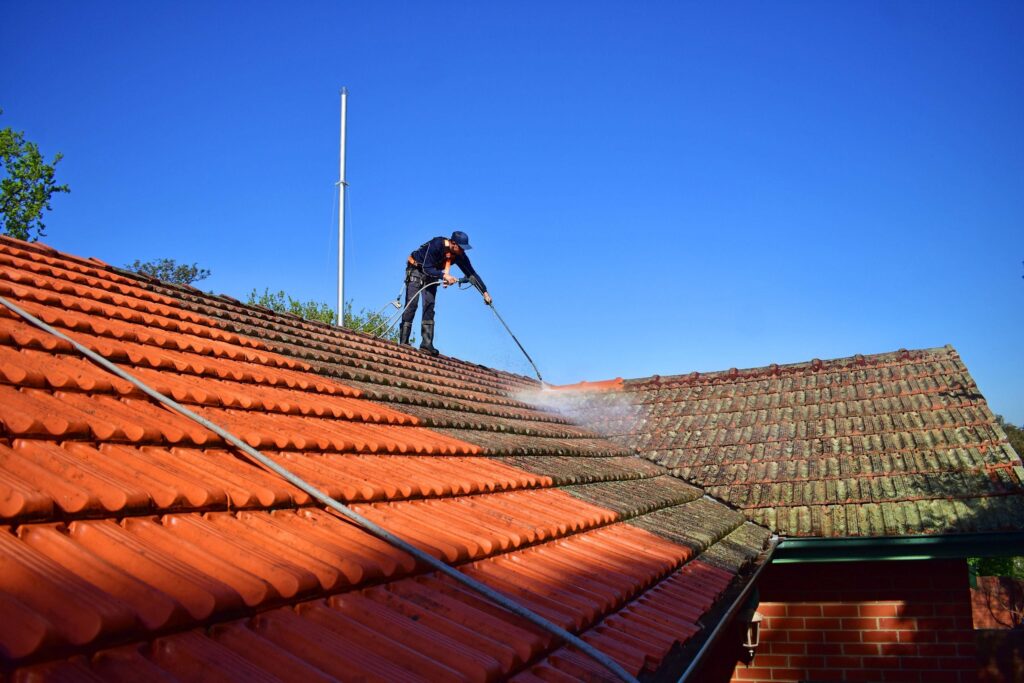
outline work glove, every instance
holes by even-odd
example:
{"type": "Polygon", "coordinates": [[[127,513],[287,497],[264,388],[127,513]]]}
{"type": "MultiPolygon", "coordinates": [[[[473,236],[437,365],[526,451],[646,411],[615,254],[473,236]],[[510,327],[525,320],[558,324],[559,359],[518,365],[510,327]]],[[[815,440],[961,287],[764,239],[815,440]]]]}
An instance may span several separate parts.
{"type": "Polygon", "coordinates": [[[489,293],[485,292],[483,295],[483,297],[485,304],[490,305],[492,304],[493,300],[489,293]]]}
{"type": "Polygon", "coordinates": [[[458,281],[458,279],[451,275],[445,274],[443,277],[444,286],[447,287],[447,286],[456,284],[458,281]]]}

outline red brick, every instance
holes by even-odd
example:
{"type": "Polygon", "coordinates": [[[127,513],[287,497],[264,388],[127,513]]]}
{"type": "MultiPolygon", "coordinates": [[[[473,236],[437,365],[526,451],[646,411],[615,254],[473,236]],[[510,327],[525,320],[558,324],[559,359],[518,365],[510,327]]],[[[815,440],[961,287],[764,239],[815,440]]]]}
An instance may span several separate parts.
{"type": "Polygon", "coordinates": [[[861,633],[863,642],[868,643],[874,642],[877,643],[893,643],[898,642],[898,631],[880,630],[878,631],[865,631],[861,633]]]}
{"type": "Polygon", "coordinates": [[[780,667],[789,667],[788,656],[783,655],[755,653],[753,664],[759,667],[771,668],[780,667]]]}
{"type": "Polygon", "coordinates": [[[789,667],[810,668],[822,668],[826,666],[826,659],[822,656],[797,655],[789,657],[789,667]]]}
{"type": "Polygon", "coordinates": [[[837,669],[848,668],[856,669],[857,668],[861,668],[862,658],[858,656],[834,656],[827,658],[825,667],[826,666],[837,669]]]}
{"type": "Polygon", "coordinates": [[[861,630],[874,629],[878,628],[878,618],[844,618],[841,620],[842,628],[850,630],[861,630]]]}
{"type": "Polygon", "coordinates": [[[801,681],[805,679],[805,672],[800,669],[772,669],[772,681],[801,681]]]}
{"type": "Polygon", "coordinates": [[[976,665],[974,658],[962,657],[957,657],[953,658],[943,658],[939,660],[942,669],[949,671],[959,670],[974,669],[976,665]]]}
{"type": "Polygon", "coordinates": [[[974,657],[976,654],[976,644],[972,642],[969,644],[965,643],[957,644],[957,655],[962,656],[967,656],[974,657]]]}
{"type": "Polygon", "coordinates": [[[842,654],[842,647],[840,644],[825,643],[821,644],[812,644],[808,646],[808,654],[818,654],[828,656],[838,655],[842,654]]]}
{"type": "Polygon", "coordinates": [[[916,618],[909,618],[884,617],[877,620],[879,629],[892,630],[918,630],[920,627],[920,620],[916,618]]]}
{"type": "MultiPolygon", "coordinates": [[[[823,642],[825,632],[808,630],[795,630],[793,631],[789,631],[789,640],[792,642],[823,642]]],[[[842,632],[828,632],[829,634],[842,632]]]]}
{"type": "MultiPolygon", "coordinates": [[[[915,591],[913,594],[913,600],[919,602],[929,602],[937,604],[950,603],[950,592],[946,590],[931,590],[929,591],[915,591]]],[[[965,604],[969,604],[969,597],[965,596],[963,599],[965,604]]]]}
{"type": "Polygon", "coordinates": [[[773,617],[764,620],[762,627],[769,631],[779,631],[801,629],[805,628],[805,619],[792,617],[773,617]]]}
{"type": "Polygon", "coordinates": [[[934,614],[941,616],[961,616],[970,612],[969,603],[970,605],[969,598],[966,597],[963,603],[958,602],[953,604],[938,604],[934,605],[934,614]]]}
{"type": "Polygon", "coordinates": [[[807,645],[803,643],[771,643],[770,648],[765,650],[772,653],[785,654],[797,654],[804,655],[807,651],[807,645]]]}
{"type": "Polygon", "coordinates": [[[880,651],[878,644],[872,644],[852,643],[843,645],[843,653],[849,655],[878,655],[880,651]]]}
{"type": "Polygon", "coordinates": [[[837,618],[805,618],[805,624],[808,629],[829,630],[836,630],[841,628],[841,621],[837,618]]]}
{"type": "Polygon", "coordinates": [[[769,669],[764,669],[756,667],[746,667],[741,665],[737,667],[733,674],[733,680],[752,681],[766,681],[770,680],[771,672],[769,669]]]}
{"type": "Polygon", "coordinates": [[[930,657],[905,657],[901,659],[902,668],[906,669],[923,670],[935,670],[942,669],[939,659],[930,657]]]}
{"type": "Polygon", "coordinates": [[[957,645],[945,643],[939,644],[916,644],[917,652],[920,656],[933,657],[952,657],[957,655],[957,645]]]}
{"type": "Polygon", "coordinates": [[[921,643],[928,642],[935,642],[936,638],[936,633],[928,631],[906,630],[898,631],[899,637],[899,642],[921,643]]]}
{"type": "Polygon", "coordinates": [[[889,617],[896,616],[899,612],[900,604],[864,604],[859,606],[859,615],[869,617],[873,616],[878,617],[889,617]]]}
{"type": "Polygon", "coordinates": [[[888,683],[917,683],[921,681],[921,675],[919,671],[896,670],[891,669],[880,672],[882,676],[882,680],[888,683]]]}
{"type": "Polygon", "coordinates": [[[844,643],[855,642],[860,642],[862,633],[861,631],[853,630],[842,630],[838,631],[830,631],[822,633],[826,642],[844,643]]]}
{"type": "Polygon", "coordinates": [[[910,643],[884,643],[880,645],[880,651],[883,656],[896,656],[900,657],[907,656],[913,656],[918,654],[918,649],[921,645],[910,643]]]}
{"type": "Polygon", "coordinates": [[[820,605],[798,604],[792,604],[787,606],[787,615],[793,617],[820,617],[822,614],[822,609],[820,605]]]}
{"type": "Polygon", "coordinates": [[[809,671],[806,678],[809,680],[818,681],[842,681],[846,680],[843,671],[836,669],[817,669],[809,671]]]}
{"type": "Polygon", "coordinates": [[[822,605],[822,614],[826,617],[855,617],[859,615],[859,606],[855,604],[836,604],[832,605],[822,605]]]}
{"type": "Polygon", "coordinates": [[[878,669],[898,668],[899,662],[890,657],[865,657],[863,660],[863,668],[878,669]]]}
{"type": "Polygon", "coordinates": [[[844,676],[843,681],[863,681],[873,683],[877,683],[879,673],[877,670],[859,669],[850,669],[843,672],[844,676]]]}
{"type": "Polygon", "coordinates": [[[935,605],[932,603],[911,603],[904,606],[904,607],[900,614],[905,617],[929,617],[935,615],[935,605]]]}
{"type": "Polygon", "coordinates": [[[953,631],[958,630],[956,620],[951,618],[922,618],[917,620],[917,627],[920,630],[935,631],[953,631]]]}
{"type": "Polygon", "coordinates": [[[760,603],[756,610],[766,617],[779,616],[785,616],[786,612],[786,605],[783,603],[760,603]]]}
{"type": "Polygon", "coordinates": [[[963,643],[974,643],[975,637],[973,631],[967,630],[960,630],[953,632],[947,632],[942,634],[942,642],[963,643]]]}

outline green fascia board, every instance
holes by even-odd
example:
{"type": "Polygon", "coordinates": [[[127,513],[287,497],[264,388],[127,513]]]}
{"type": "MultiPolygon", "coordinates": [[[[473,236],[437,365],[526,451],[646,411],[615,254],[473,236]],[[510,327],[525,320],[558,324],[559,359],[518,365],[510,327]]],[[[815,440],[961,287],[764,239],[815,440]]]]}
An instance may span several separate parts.
{"type": "Polygon", "coordinates": [[[1024,556],[1024,531],[995,533],[897,537],[788,538],[782,540],[772,559],[772,563],[844,562],[894,560],[921,560],[978,557],[993,557],[1024,556]]]}

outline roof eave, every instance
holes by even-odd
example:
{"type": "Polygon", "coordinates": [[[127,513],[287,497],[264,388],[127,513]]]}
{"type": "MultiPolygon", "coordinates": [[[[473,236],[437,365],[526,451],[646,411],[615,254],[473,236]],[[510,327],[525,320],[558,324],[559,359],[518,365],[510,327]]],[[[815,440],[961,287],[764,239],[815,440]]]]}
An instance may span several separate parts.
{"type": "Polygon", "coordinates": [[[715,627],[681,646],[677,645],[663,660],[658,670],[641,680],[683,683],[701,671],[707,657],[714,649],[715,644],[727,633],[730,626],[748,603],[763,570],[770,565],[779,543],[778,536],[772,535],[767,546],[758,557],[753,570],[739,585],[734,585],[723,600],[704,617],[714,614],[715,627]]]}

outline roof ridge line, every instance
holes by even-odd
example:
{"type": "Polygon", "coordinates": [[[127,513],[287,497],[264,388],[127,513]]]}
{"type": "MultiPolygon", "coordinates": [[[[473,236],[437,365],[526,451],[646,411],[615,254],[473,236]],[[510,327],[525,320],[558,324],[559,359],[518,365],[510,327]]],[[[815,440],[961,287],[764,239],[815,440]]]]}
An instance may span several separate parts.
{"type": "Polygon", "coordinates": [[[950,343],[942,346],[911,350],[905,348],[873,354],[861,354],[824,360],[816,357],[810,360],[784,364],[773,363],[768,365],[742,369],[734,367],[726,370],[706,371],[698,371],[669,375],[654,375],[624,380],[628,384],[638,385],[651,384],[694,383],[698,380],[718,379],[723,376],[728,378],[745,380],[793,372],[797,370],[808,369],[816,371],[838,369],[852,369],[858,367],[875,367],[884,366],[893,356],[898,362],[891,365],[897,365],[920,359],[928,355],[940,355],[943,351],[949,357],[959,360],[959,354],[950,343]]]}

